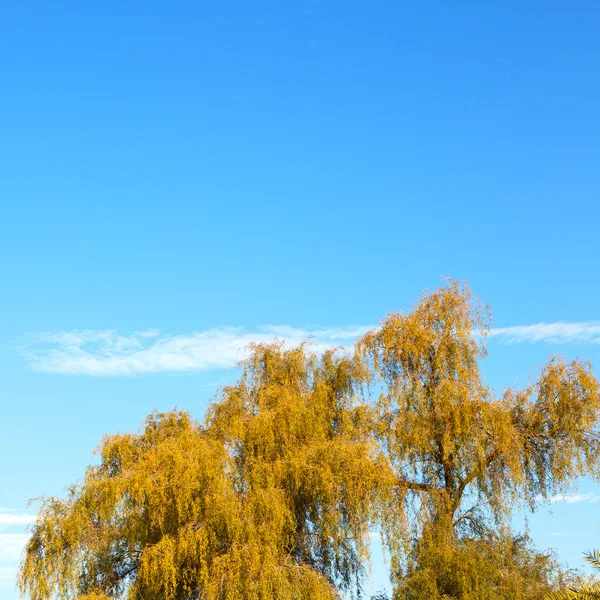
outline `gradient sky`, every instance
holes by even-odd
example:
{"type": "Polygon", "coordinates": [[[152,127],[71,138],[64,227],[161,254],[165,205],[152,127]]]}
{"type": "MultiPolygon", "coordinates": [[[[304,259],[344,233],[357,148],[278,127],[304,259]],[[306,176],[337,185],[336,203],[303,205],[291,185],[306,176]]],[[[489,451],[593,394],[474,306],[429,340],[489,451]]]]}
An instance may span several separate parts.
{"type": "MultiPolygon", "coordinates": [[[[343,344],[391,310],[409,309],[424,288],[440,285],[442,275],[468,280],[475,293],[492,306],[497,329],[484,370],[488,382],[497,388],[526,382],[534,367],[552,353],[586,357],[600,366],[599,192],[600,154],[600,5],[596,2],[324,2],[4,2],[0,8],[0,315],[0,460],[0,597],[13,598],[14,570],[35,505],[27,509],[28,498],[57,493],[81,477],[102,434],[133,429],[151,409],[184,408],[200,419],[219,386],[235,377],[234,363],[247,340],[278,336],[296,340],[313,333],[317,344],[343,344]]],[[[585,481],[579,493],[529,518],[532,532],[540,547],[554,547],[574,566],[581,565],[581,550],[600,545],[600,487],[585,481]]],[[[386,585],[381,565],[374,566],[374,589],[386,585]]]]}

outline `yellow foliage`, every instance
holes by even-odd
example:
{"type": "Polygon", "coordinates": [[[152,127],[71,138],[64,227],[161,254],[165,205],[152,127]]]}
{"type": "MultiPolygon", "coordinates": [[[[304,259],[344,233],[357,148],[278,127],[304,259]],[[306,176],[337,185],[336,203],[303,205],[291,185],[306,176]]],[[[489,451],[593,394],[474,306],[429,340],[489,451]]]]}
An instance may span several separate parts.
{"type": "Polygon", "coordinates": [[[286,351],[279,345],[255,346],[238,385],[224,389],[221,400],[210,408],[207,425],[202,427],[183,412],[150,415],[139,433],[107,436],[99,448],[100,465],[89,468],[82,485],[71,488],[68,499],[44,498],[20,574],[20,588],[34,600],[46,600],[56,592],[63,598],[124,597],[137,600],[199,598],[208,600],[245,599],[331,600],[338,597],[338,590],[358,589],[368,549],[369,523],[374,522],[380,487],[385,484],[386,463],[377,457],[365,425],[369,413],[355,397],[356,380],[361,376],[352,360],[329,352],[319,358],[304,346],[286,351]]]}
{"type": "MultiPolygon", "coordinates": [[[[496,526],[507,526],[513,507],[526,501],[532,509],[536,502],[572,487],[579,475],[598,475],[600,452],[600,392],[589,363],[552,358],[542,369],[536,382],[525,390],[508,390],[499,398],[482,382],[478,362],[486,353],[484,342],[489,326],[489,310],[473,298],[466,284],[450,281],[447,285],[423,296],[410,314],[390,314],[378,329],[366,334],[357,344],[357,354],[371,370],[379,396],[371,402],[376,408],[377,437],[396,474],[399,502],[383,523],[392,557],[393,576],[405,590],[411,577],[422,580],[427,554],[436,554],[438,567],[430,572],[428,598],[484,598],[484,594],[475,585],[471,569],[472,591],[464,583],[457,597],[450,592],[460,574],[460,569],[454,569],[454,583],[441,576],[439,564],[452,565],[463,540],[486,535],[496,526]],[[410,547],[401,543],[398,522],[405,528],[408,541],[421,540],[410,547]]],[[[515,598],[508,591],[493,598],[515,598]]]]}
{"type": "Polygon", "coordinates": [[[424,295],[409,314],[392,314],[357,342],[355,354],[331,351],[316,355],[307,344],[289,350],[280,344],[253,345],[237,384],[224,388],[201,425],[179,411],[149,415],[139,432],[105,437],[99,448],[100,464],[89,468],[81,485],[73,486],[65,499],[44,498],[20,573],[20,589],[34,600],[59,598],[153,600],[332,600],[344,593],[358,594],[368,555],[370,526],[379,525],[390,553],[396,598],[535,599],[544,588],[531,583],[549,577],[543,560],[537,574],[515,563],[513,546],[495,541],[508,524],[513,507],[568,490],[579,475],[600,475],[600,392],[589,363],[552,358],[540,371],[534,384],[523,390],[507,390],[499,397],[483,383],[479,369],[490,312],[473,297],[465,284],[452,282],[424,295]]]}

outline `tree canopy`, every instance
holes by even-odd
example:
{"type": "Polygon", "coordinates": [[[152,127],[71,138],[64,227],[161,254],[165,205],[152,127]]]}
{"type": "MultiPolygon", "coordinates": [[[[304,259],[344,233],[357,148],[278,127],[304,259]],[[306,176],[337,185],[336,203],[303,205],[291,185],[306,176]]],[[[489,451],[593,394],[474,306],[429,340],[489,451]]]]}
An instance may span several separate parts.
{"type": "Polygon", "coordinates": [[[372,528],[379,528],[389,552],[395,599],[536,599],[565,585],[564,575],[550,555],[535,551],[527,540],[510,532],[510,516],[517,506],[531,507],[574,485],[579,475],[598,477],[600,466],[600,390],[588,362],[551,358],[528,387],[496,394],[483,382],[479,369],[489,324],[489,310],[472,296],[466,284],[451,281],[439,289],[424,294],[410,313],[388,315],[378,327],[361,338],[352,352],[341,349],[317,353],[306,343],[292,349],[281,343],[252,345],[237,382],[223,389],[201,424],[184,412],[152,413],[138,432],[106,436],[98,449],[99,464],[89,467],[82,482],[70,488],[65,498],[43,498],[20,573],[19,586],[33,600],[53,598],[155,600],[335,599],[347,595],[360,596],[372,528]]]}
{"type": "MultiPolygon", "coordinates": [[[[536,382],[522,390],[507,389],[499,397],[482,382],[478,363],[486,354],[484,343],[489,327],[489,309],[473,298],[467,285],[451,281],[445,286],[423,296],[410,314],[389,314],[378,329],[366,334],[357,344],[357,355],[364,360],[380,394],[371,402],[376,412],[376,437],[396,476],[396,519],[385,519],[383,526],[392,555],[392,574],[398,585],[398,597],[454,597],[480,599],[495,596],[482,590],[483,582],[475,580],[485,572],[474,568],[470,582],[452,582],[441,577],[440,562],[452,564],[454,552],[462,553],[461,540],[488,535],[495,528],[507,528],[513,509],[524,502],[531,507],[572,486],[580,475],[598,476],[600,465],[600,393],[590,363],[553,357],[540,370],[536,382]],[[417,596],[410,590],[414,579],[417,596]],[[427,581],[427,590],[421,589],[423,581],[427,581]],[[402,541],[410,543],[409,553],[402,541]],[[439,557],[430,563],[432,554],[439,557]]],[[[452,571],[459,578],[460,570],[452,571]]]]}
{"type": "Polygon", "coordinates": [[[149,415],[139,433],[107,436],[99,448],[100,465],[89,468],[82,485],[72,487],[66,499],[44,498],[20,575],[21,589],[34,600],[44,600],[57,591],[61,597],[89,599],[125,597],[138,600],[200,598],[209,600],[278,598],[327,600],[338,597],[338,590],[358,591],[369,545],[369,529],[386,480],[386,463],[376,455],[364,423],[369,414],[356,400],[356,388],[363,376],[352,359],[331,351],[318,356],[305,345],[287,350],[279,344],[254,346],[238,383],[224,389],[220,401],[211,407],[205,425],[196,423],[183,411],[149,415]]]}

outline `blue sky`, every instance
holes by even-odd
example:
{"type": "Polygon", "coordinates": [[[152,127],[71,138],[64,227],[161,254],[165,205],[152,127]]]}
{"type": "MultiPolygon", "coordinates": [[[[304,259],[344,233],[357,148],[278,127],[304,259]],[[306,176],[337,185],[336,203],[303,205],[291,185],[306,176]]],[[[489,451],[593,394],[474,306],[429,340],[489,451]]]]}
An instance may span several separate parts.
{"type": "MultiPolygon", "coordinates": [[[[184,407],[200,418],[218,387],[236,376],[232,366],[246,340],[275,335],[298,339],[311,332],[319,344],[348,343],[361,327],[376,324],[386,312],[410,307],[424,288],[438,286],[443,275],[468,280],[475,293],[493,307],[495,328],[521,327],[493,337],[484,368],[488,382],[498,388],[526,382],[534,367],[552,353],[586,357],[600,365],[598,237],[600,152],[599,5],[595,2],[297,2],[34,2],[5,2],[0,9],[0,201],[0,315],[0,460],[0,596],[11,598],[13,572],[24,537],[28,498],[60,492],[80,477],[103,433],[132,429],[152,408],[184,407]]],[[[538,545],[555,547],[574,565],[580,564],[580,550],[599,545],[600,488],[585,481],[577,497],[536,514],[529,522],[538,545]]],[[[386,583],[376,567],[376,585],[386,583]]]]}

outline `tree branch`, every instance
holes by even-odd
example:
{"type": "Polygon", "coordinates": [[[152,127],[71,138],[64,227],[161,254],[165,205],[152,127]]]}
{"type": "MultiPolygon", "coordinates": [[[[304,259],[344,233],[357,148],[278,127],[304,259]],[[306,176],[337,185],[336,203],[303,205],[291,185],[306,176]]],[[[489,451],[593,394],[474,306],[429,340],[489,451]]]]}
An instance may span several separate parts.
{"type": "Polygon", "coordinates": [[[501,450],[492,450],[484,460],[483,465],[475,468],[462,480],[456,491],[455,500],[455,508],[457,507],[464,492],[467,486],[473,481],[493,463],[495,459],[501,455],[501,450]]]}

